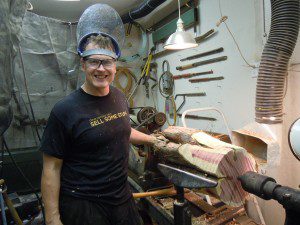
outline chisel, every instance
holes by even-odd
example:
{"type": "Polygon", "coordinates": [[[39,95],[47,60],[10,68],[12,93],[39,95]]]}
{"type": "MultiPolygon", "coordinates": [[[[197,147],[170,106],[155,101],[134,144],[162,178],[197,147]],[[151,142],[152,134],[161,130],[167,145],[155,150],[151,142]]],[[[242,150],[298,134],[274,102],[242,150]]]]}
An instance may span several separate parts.
{"type": "Polygon", "coordinates": [[[209,51],[198,54],[188,57],[181,59],[180,61],[192,60],[198,58],[214,54],[218,53],[223,52],[224,49],[222,47],[220,48],[209,51]]]}
{"type": "Polygon", "coordinates": [[[179,66],[175,68],[178,70],[183,70],[192,68],[203,65],[217,62],[227,60],[227,56],[223,56],[219,57],[207,60],[194,63],[183,66],[179,66]]]}
{"type": "Polygon", "coordinates": [[[188,73],[180,75],[173,75],[173,80],[175,80],[183,78],[190,78],[196,76],[209,74],[213,74],[213,71],[211,70],[209,71],[202,72],[196,73],[188,73]]]}
{"type": "MultiPolygon", "coordinates": [[[[185,115],[185,118],[190,119],[203,120],[216,121],[216,118],[210,117],[206,117],[194,115],[185,115]]],[[[182,117],[182,114],[177,113],[178,116],[181,117],[182,117]]]]}
{"type": "Polygon", "coordinates": [[[189,82],[193,83],[206,82],[212,81],[215,80],[222,80],[225,78],[222,76],[218,77],[204,78],[193,79],[189,79],[189,82]]]}

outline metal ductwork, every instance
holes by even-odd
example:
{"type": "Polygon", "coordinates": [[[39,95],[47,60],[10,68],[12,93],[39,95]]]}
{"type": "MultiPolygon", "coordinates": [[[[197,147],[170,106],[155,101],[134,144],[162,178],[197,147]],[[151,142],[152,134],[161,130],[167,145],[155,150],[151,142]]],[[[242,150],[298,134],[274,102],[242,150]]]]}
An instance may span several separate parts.
{"type": "Polygon", "coordinates": [[[167,0],[147,0],[145,1],[137,7],[131,10],[126,14],[121,16],[122,20],[124,24],[128,23],[145,16],[152,12],[152,11],[164,2],[167,0]]]}
{"type": "Polygon", "coordinates": [[[268,39],[263,51],[260,65],[256,90],[256,121],[260,123],[271,124],[282,122],[283,108],[283,101],[285,89],[285,85],[289,60],[294,50],[297,40],[299,29],[299,0],[271,0],[271,27],[268,39]]]}

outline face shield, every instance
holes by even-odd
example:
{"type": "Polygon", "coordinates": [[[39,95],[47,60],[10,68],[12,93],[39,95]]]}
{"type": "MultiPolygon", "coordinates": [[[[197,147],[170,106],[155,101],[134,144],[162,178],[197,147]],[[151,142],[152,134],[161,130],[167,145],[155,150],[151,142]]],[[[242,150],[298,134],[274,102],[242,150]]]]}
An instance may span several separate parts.
{"type": "Polygon", "coordinates": [[[84,11],[79,20],[77,27],[77,42],[78,46],[77,50],[79,55],[83,57],[96,54],[101,54],[108,55],[114,58],[119,58],[121,54],[121,48],[124,42],[125,37],[124,26],[120,16],[115,9],[106,4],[102,4],[98,3],[100,4],[95,4],[89,7],[84,11]],[[110,38],[114,46],[115,52],[113,52],[107,49],[95,49],[84,51],[84,47],[86,43],[88,38],[93,35],[98,35],[100,34],[110,38]]]}

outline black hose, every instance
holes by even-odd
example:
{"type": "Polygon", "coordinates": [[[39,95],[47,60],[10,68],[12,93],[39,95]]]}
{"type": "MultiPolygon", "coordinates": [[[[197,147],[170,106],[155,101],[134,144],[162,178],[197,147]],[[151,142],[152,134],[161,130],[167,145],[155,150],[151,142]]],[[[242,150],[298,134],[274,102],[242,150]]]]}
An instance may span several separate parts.
{"type": "Polygon", "coordinates": [[[299,5],[299,0],[271,0],[271,27],[268,39],[263,51],[260,64],[257,84],[256,89],[256,116],[255,120],[260,123],[270,124],[275,123],[281,123],[283,112],[282,113],[283,105],[284,91],[289,60],[294,50],[297,40],[299,29],[299,20],[300,16],[299,5]]]}
{"type": "Polygon", "coordinates": [[[164,2],[167,0],[147,0],[145,1],[137,7],[131,10],[126,14],[121,16],[121,18],[124,24],[128,23],[145,16],[152,12],[152,11],[164,2]]]}

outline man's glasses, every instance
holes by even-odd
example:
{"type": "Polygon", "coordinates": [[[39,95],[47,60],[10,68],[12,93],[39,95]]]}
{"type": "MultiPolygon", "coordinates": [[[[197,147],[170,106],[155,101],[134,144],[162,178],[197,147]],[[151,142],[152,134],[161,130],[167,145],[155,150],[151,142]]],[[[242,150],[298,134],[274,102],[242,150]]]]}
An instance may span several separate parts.
{"type": "Polygon", "coordinates": [[[105,59],[103,60],[91,58],[88,58],[84,59],[84,60],[89,68],[94,69],[98,69],[101,65],[105,68],[112,68],[115,64],[116,60],[114,59],[105,59]]]}

